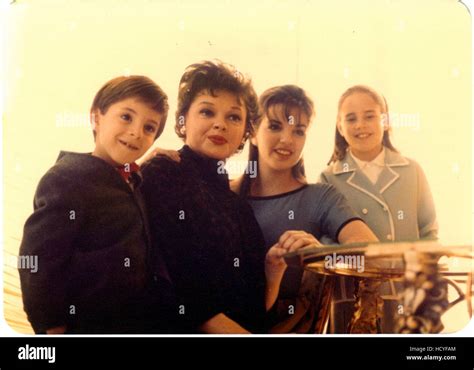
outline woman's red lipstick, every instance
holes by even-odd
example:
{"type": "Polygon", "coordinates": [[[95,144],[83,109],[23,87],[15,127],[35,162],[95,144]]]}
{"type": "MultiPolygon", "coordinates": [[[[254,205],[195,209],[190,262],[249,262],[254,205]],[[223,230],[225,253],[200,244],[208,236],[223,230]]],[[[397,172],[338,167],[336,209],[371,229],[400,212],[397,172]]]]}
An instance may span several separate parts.
{"type": "Polygon", "coordinates": [[[214,144],[218,145],[222,145],[227,143],[227,141],[223,136],[217,135],[210,135],[212,136],[208,136],[208,139],[212,141],[214,144]]]}

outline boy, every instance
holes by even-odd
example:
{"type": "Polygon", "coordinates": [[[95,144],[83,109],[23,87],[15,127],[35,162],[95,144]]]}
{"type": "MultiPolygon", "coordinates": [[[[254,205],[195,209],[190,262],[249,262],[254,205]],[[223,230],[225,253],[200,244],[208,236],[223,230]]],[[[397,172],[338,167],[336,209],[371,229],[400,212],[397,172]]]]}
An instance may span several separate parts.
{"type": "Polygon", "coordinates": [[[167,315],[174,299],[173,289],[165,266],[158,251],[151,254],[146,213],[139,189],[141,174],[135,161],[145,153],[164,129],[168,111],[167,95],[152,81],[143,75],[114,78],[101,88],[94,99],[91,109],[95,148],[91,154],[61,152],[55,165],[44,175],[39,184],[34,198],[34,212],[26,222],[20,252],[22,258],[30,256],[38,259],[38,271],[19,269],[25,310],[35,332],[51,334],[72,333],[135,333],[168,331],[167,315]]]}

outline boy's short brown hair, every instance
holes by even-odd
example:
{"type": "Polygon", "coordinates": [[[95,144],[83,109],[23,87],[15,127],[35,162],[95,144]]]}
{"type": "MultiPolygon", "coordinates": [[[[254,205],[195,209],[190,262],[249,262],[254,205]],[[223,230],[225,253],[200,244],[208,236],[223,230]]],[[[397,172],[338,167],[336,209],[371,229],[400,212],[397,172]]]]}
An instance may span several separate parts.
{"type": "MultiPolygon", "coordinates": [[[[92,115],[94,111],[99,110],[101,114],[105,114],[111,105],[123,100],[134,97],[147,104],[154,110],[162,115],[155,139],[160,136],[164,129],[169,108],[167,96],[159,86],[149,78],[145,76],[135,75],[130,76],[123,76],[117,77],[105,83],[97,93],[94,99],[90,111],[92,115]]],[[[94,130],[94,139],[96,134],[94,130]]]]}

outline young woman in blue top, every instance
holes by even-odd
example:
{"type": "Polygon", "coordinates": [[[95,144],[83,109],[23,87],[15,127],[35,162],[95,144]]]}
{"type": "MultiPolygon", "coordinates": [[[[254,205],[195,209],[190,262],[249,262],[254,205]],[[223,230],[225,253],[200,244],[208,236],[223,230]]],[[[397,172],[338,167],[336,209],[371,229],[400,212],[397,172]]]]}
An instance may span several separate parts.
{"type": "MultiPolygon", "coordinates": [[[[314,115],[313,103],[302,88],[292,85],[285,85],[268,89],[258,98],[264,119],[255,124],[249,152],[249,161],[257,161],[258,167],[257,176],[253,178],[248,173],[231,185],[233,190],[246,197],[252,207],[264,235],[267,248],[278,241],[282,242],[298,240],[298,244],[315,243],[324,235],[340,243],[346,243],[377,240],[374,234],[348,204],[344,196],[333,186],[326,184],[308,184],[306,180],[302,154],[311,120],[314,115]]],[[[304,280],[311,280],[314,286],[308,288],[308,284],[301,284],[304,271],[300,268],[287,268],[281,284],[278,299],[274,308],[276,313],[270,332],[276,333],[293,332],[308,332],[318,313],[312,310],[312,301],[319,286],[314,276],[305,276],[304,280]]]]}

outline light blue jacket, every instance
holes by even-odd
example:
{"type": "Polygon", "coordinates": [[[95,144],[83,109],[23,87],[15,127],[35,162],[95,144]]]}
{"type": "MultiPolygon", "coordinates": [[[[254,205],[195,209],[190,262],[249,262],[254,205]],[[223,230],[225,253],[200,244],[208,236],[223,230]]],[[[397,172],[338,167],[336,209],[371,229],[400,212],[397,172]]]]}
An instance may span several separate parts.
{"type": "Polygon", "coordinates": [[[434,204],[430,189],[423,171],[418,163],[391,150],[385,148],[385,165],[376,184],[372,184],[355,162],[351,155],[346,154],[345,158],[328,167],[321,175],[321,181],[334,185],[339,191],[345,195],[350,204],[359,215],[369,226],[381,242],[398,241],[412,241],[425,238],[436,238],[438,229],[434,204]]]}
{"type": "MultiPolygon", "coordinates": [[[[376,183],[372,183],[362,171],[348,152],[345,158],[334,163],[325,170],[321,175],[320,181],[334,185],[347,199],[349,203],[372,230],[381,242],[400,241],[413,241],[426,238],[436,238],[438,229],[435,208],[431,192],[423,171],[418,163],[401,155],[385,147],[385,165],[376,183]]],[[[333,304],[345,302],[353,302],[353,291],[354,279],[340,278],[335,290],[333,304]]],[[[395,302],[401,289],[401,284],[395,284],[391,281],[387,284],[382,284],[381,291],[383,300],[393,300],[391,311],[396,309],[395,302]]],[[[336,308],[332,306],[333,320],[338,320],[342,317],[336,308]]],[[[386,322],[384,326],[388,332],[393,331],[395,322],[386,322]]],[[[349,322],[337,323],[338,330],[346,326],[349,322]]],[[[385,310],[387,318],[389,313],[385,310]]]]}

